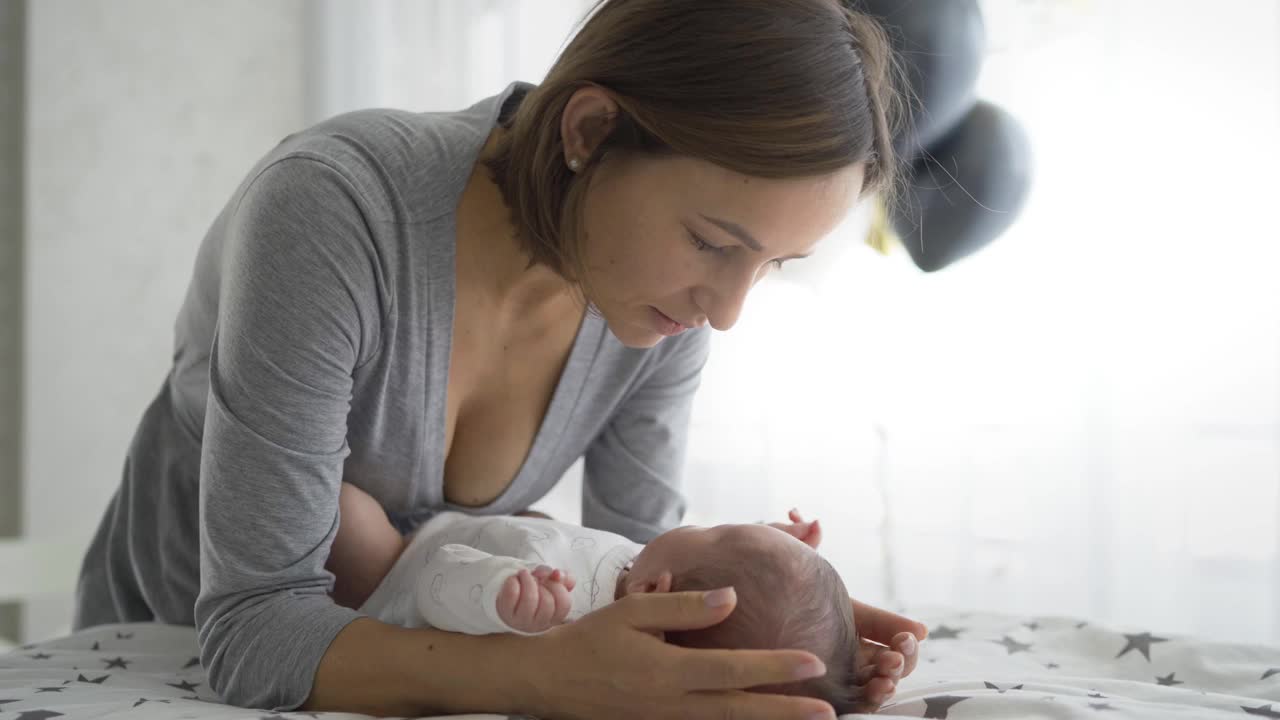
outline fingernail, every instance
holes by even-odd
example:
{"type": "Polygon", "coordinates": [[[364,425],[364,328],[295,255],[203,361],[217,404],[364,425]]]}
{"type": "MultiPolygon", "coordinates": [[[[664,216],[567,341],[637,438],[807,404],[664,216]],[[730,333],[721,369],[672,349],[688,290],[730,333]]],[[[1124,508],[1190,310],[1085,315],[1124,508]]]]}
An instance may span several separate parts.
{"type": "Polygon", "coordinates": [[[730,604],[733,600],[735,596],[735,592],[732,586],[715,590],[707,593],[704,598],[707,605],[711,607],[718,607],[730,604]]]}
{"type": "Polygon", "coordinates": [[[901,644],[901,652],[905,655],[912,655],[916,653],[917,649],[917,642],[914,636],[909,635],[901,644]]]}
{"type": "Polygon", "coordinates": [[[794,675],[795,679],[800,680],[823,676],[827,671],[826,666],[819,660],[804,663],[796,667],[794,675]]]}

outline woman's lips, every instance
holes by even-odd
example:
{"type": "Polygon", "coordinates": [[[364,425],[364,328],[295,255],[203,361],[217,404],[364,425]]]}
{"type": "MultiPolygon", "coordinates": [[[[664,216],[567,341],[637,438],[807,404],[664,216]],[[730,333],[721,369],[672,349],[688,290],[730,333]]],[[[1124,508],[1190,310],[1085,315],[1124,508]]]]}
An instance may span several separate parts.
{"type": "Polygon", "coordinates": [[[668,337],[677,335],[685,331],[687,327],[665,315],[654,307],[650,306],[652,312],[655,329],[661,334],[668,337]]]}

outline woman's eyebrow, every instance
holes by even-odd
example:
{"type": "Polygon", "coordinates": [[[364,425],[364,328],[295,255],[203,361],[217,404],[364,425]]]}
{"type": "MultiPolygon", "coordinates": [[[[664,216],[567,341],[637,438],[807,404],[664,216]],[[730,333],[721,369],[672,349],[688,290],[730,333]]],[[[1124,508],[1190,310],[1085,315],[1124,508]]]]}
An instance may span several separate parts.
{"type": "MultiPolygon", "coordinates": [[[[752,250],[758,252],[762,251],[762,245],[743,227],[735,223],[722,219],[710,217],[700,213],[700,217],[713,224],[735,237],[752,250]]],[[[784,257],[779,260],[803,259],[810,256],[806,254],[797,254],[784,257]]]]}
{"type": "Polygon", "coordinates": [[[753,238],[749,232],[741,226],[735,223],[726,220],[715,218],[700,214],[702,218],[741,240],[746,246],[753,250],[758,252],[762,250],[761,244],[753,238]]]}

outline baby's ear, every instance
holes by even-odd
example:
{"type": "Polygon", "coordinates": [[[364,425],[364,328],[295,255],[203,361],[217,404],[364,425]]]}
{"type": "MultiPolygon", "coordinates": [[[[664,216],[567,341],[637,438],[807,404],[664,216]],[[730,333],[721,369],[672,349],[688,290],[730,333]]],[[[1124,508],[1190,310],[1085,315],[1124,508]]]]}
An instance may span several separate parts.
{"type": "Polygon", "coordinates": [[[664,570],[658,578],[654,592],[663,593],[667,593],[671,592],[673,578],[672,573],[668,570],[664,570]]]}
{"type": "Polygon", "coordinates": [[[667,593],[671,591],[672,575],[670,571],[664,570],[655,581],[634,581],[627,584],[627,594],[653,593],[667,593]]]}

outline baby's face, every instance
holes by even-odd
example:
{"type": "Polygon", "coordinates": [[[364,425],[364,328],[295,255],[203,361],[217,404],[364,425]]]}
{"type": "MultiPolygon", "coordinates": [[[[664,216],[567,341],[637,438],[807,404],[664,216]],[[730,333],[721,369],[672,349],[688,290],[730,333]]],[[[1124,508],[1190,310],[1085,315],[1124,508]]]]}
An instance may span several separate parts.
{"type": "Polygon", "coordinates": [[[765,553],[777,553],[798,558],[815,550],[784,531],[764,524],[729,524],[707,528],[695,526],[684,526],[667,532],[653,539],[634,560],[625,580],[623,595],[635,592],[669,592],[671,576],[698,564],[713,546],[723,553],[727,549],[745,563],[765,553]]]}

